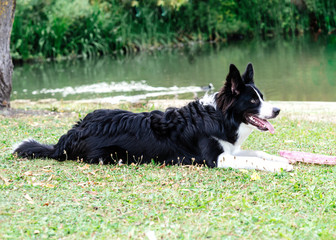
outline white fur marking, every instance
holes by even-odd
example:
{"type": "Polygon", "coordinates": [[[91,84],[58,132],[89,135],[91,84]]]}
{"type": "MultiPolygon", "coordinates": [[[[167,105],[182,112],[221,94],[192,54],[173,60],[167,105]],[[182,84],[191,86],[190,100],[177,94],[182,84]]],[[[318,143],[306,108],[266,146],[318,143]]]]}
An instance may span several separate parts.
{"type": "Polygon", "coordinates": [[[269,161],[278,162],[282,163],[289,164],[289,160],[285,158],[279,156],[271,155],[261,151],[260,151],[242,150],[236,154],[238,155],[236,156],[241,156],[256,157],[269,161]]]}
{"type": "Polygon", "coordinates": [[[215,110],[217,106],[216,105],[215,97],[217,93],[216,93],[209,95],[207,93],[202,97],[204,98],[200,99],[200,103],[203,105],[209,105],[215,108],[215,110]]]}
{"type": "Polygon", "coordinates": [[[240,148],[240,147],[243,143],[248,137],[250,135],[254,128],[252,125],[248,125],[244,123],[243,123],[239,126],[238,133],[238,138],[235,144],[235,145],[239,146],[239,150],[240,148]]]}
{"type": "Polygon", "coordinates": [[[224,152],[218,156],[217,161],[217,167],[222,168],[247,169],[254,169],[275,172],[279,172],[283,169],[285,171],[293,171],[293,166],[289,164],[288,160],[284,158],[268,154],[261,151],[242,150],[240,149],[241,145],[246,139],[252,131],[254,127],[243,123],[239,126],[238,133],[238,137],[237,141],[233,144],[226,141],[215,138],[222,147],[224,152]]]}
{"type": "Polygon", "coordinates": [[[253,127],[249,125],[243,123],[239,126],[238,131],[238,136],[237,141],[233,144],[232,144],[228,142],[214,137],[214,139],[216,139],[222,147],[225,153],[234,155],[241,150],[240,149],[240,148],[242,144],[247,138],[253,130],[253,127]]]}
{"type": "Polygon", "coordinates": [[[273,106],[269,103],[264,101],[261,97],[257,90],[253,87],[252,87],[253,89],[256,93],[260,101],[261,105],[259,111],[259,117],[265,119],[265,118],[269,118],[273,116],[273,106]]]}
{"type": "Polygon", "coordinates": [[[278,162],[267,161],[266,159],[258,158],[259,157],[239,156],[234,156],[223,153],[223,154],[219,155],[218,159],[218,163],[217,167],[221,168],[225,168],[244,169],[250,169],[263,170],[273,172],[279,172],[282,170],[287,171],[291,171],[293,170],[293,166],[289,164],[278,162]]]}

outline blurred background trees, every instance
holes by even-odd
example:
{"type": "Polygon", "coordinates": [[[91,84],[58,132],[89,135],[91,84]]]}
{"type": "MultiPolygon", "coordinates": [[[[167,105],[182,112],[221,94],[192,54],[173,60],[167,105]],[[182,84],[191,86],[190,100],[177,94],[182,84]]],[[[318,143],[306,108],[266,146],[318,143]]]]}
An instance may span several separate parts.
{"type": "Polygon", "coordinates": [[[190,0],[94,0],[87,1],[79,0],[17,0],[17,7],[11,42],[11,50],[13,57],[17,60],[25,60],[35,58],[43,58],[84,57],[107,54],[136,52],[144,48],[158,48],[162,46],[171,46],[192,41],[213,41],[220,42],[259,36],[263,38],[276,37],[290,37],[309,33],[316,37],[320,34],[331,34],[336,28],[336,1],[332,0],[190,0]]]}

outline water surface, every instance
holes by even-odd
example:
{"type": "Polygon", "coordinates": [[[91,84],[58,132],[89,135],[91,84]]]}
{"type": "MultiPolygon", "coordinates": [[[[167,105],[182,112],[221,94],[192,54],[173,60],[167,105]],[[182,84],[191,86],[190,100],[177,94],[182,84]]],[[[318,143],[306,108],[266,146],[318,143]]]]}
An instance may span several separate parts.
{"type": "Polygon", "coordinates": [[[201,87],[212,83],[217,91],[222,86],[228,72],[229,64],[233,63],[243,72],[248,62],[252,62],[255,70],[255,82],[264,94],[268,100],[303,101],[336,101],[336,45],[328,44],[324,41],[318,42],[302,39],[297,39],[288,41],[281,40],[242,42],[225,46],[193,45],[178,50],[174,49],[151,52],[144,52],[135,56],[130,56],[117,58],[108,56],[101,58],[85,60],[76,60],[19,66],[15,68],[13,78],[13,90],[12,99],[34,99],[55,98],[59,100],[82,99],[98,99],[109,102],[117,102],[121,100],[132,101],[149,98],[166,97],[190,98],[203,95],[201,87]]]}

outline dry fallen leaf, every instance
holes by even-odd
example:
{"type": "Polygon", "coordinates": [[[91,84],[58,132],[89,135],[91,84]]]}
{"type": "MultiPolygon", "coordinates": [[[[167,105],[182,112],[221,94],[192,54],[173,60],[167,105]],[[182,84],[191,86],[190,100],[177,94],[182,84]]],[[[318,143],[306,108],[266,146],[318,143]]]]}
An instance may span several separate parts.
{"type": "Polygon", "coordinates": [[[27,171],[23,174],[26,176],[39,176],[44,174],[41,173],[34,173],[31,171],[27,171]]]}
{"type": "Polygon", "coordinates": [[[82,170],[86,170],[90,168],[90,165],[88,164],[86,164],[82,167],[78,166],[78,169],[82,170]]]}
{"type": "Polygon", "coordinates": [[[33,172],[31,171],[26,171],[24,174],[24,175],[29,176],[33,176],[33,172]]]}
{"type": "Polygon", "coordinates": [[[158,167],[161,169],[166,167],[165,163],[161,165],[158,167]]]}
{"type": "Polygon", "coordinates": [[[99,194],[95,191],[86,191],[87,194],[93,195],[97,195],[99,194]]]}
{"type": "Polygon", "coordinates": [[[0,179],[4,181],[5,185],[9,186],[7,185],[11,184],[8,182],[12,181],[0,175],[0,179]]]}
{"type": "Polygon", "coordinates": [[[33,199],[27,194],[25,194],[24,197],[29,201],[33,201],[33,199]]]}
{"type": "Polygon", "coordinates": [[[47,183],[41,182],[35,182],[31,184],[35,187],[36,186],[40,186],[44,187],[53,188],[55,187],[55,185],[47,183]]]}
{"type": "Polygon", "coordinates": [[[25,194],[24,197],[27,201],[28,199],[28,203],[33,204],[34,204],[34,202],[32,198],[27,194],[25,194]]]}
{"type": "Polygon", "coordinates": [[[95,175],[98,170],[99,172],[99,169],[95,170],[91,172],[87,172],[87,174],[91,175],[95,175]]]}
{"type": "Polygon", "coordinates": [[[56,175],[51,175],[47,180],[47,182],[51,181],[55,176],[56,175]]]}

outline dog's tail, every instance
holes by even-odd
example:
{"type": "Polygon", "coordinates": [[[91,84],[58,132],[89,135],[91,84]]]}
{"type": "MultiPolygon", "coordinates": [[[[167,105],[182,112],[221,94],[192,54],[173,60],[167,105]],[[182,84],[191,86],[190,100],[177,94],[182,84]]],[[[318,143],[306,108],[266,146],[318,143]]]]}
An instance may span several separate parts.
{"type": "Polygon", "coordinates": [[[16,147],[14,147],[14,149],[13,154],[17,154],[20,157],[31,159],[34,158],[52,158],[57,159],[58,157],[56,152],[55,145],[48,145],[42,144],[32,139],[29,139],[22,142],[16,147]]]}

